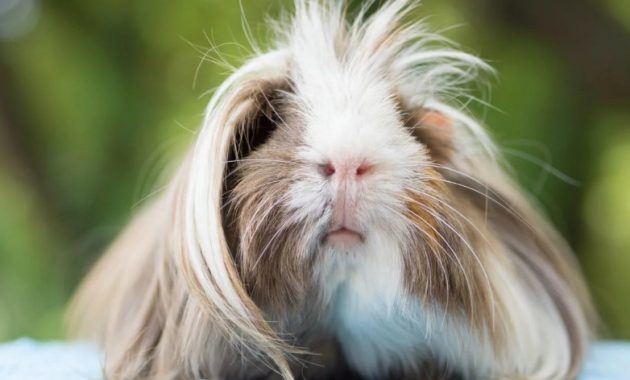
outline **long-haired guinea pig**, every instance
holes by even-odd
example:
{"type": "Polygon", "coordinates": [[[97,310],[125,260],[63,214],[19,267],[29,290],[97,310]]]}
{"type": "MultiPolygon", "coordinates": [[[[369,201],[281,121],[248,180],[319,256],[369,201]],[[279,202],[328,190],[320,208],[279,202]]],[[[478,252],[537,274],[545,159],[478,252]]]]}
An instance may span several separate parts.
{"type": "Polygon", "coordinates": [[[368,4],[349,21],[343,1],[296,0],[292,16],[279,25],[275,47],[246,61],[217,90],[207,108],[203,125],[167,188],[134,219],[91,272],[78,293],[72,311],[77,336],[96,339],[104,350],[104,373],[108,379],[337,379],[574,379],[579,372],[592,334],[593,313],[584,281],[566,243],[501,168],[497,151],[481,126],[449,101],[461,94],[462,85],[489,68],[477,58],[452,48],[443,38],[427,33],[423,25],[409,22],[410,1],[394,0],[368,12],[368,4]]]}

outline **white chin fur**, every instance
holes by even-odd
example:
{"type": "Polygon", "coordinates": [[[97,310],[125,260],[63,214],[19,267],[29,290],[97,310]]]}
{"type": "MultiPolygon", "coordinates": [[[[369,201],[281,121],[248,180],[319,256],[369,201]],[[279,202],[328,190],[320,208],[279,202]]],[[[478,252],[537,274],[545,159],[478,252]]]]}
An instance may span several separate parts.
{"type": "Polygon", "coordinates": [[[408,294],[403,285],[402,255],[398,240],[386,233],[373,233],[365,238],[364,244],[354,246],[349,251],[329,245],[321,252],[325,257],[317,273],[320,285],[330,305],[329,324],[328,329],[336,334],[348,363],[363,376],[370,379],[383,377],[393,370],[411,373],[421,370],[418,366],[425,357],[451,363],[452,367],[463,373],[468,373],[473,370],[483,372],[490,366],[491,350],[472,336],[466,327],[466,323],[449,318],[437,306],[423,307],[419,299],[408,294]],[[466,347],[476,347],[476,353],[466,352],[466,347]]]}

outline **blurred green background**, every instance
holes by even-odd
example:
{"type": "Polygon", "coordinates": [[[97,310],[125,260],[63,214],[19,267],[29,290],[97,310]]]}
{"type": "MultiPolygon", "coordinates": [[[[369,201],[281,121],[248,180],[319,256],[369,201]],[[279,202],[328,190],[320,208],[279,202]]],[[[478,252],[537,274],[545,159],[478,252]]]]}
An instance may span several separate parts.
{"type": "MultiPolygon", "coordinates": [[[[266,41],[265,14],[276,15],[289,0],[199,0],[180,1],[152,0],[65,1],[0,0],[0,341],[26,335],[41,339],[62,338],[63,311],[75,286],[105,246],[124,225],[137,206],[152,195],[162,171],[194,137],[210,92],[228,75],[226,67],[212,62],[217,54],[203,55],[217,45],[224,60],[237,65],[250,51],[243,27],[243,13],[257,40],[266,41]]],[[[431,26],[490,62],[499,72],[489,99],[496,109],[471,104],[472,111],[488,125],[521,183],[537,198],[578,254],[610,337],[630,339],[630,76],[630,1],[624,0],[593,1],[561,0],[425,0],[417,18],[427,17],[431,26]],[[575,180],[563,180],[564,174],[575,180]]]]}

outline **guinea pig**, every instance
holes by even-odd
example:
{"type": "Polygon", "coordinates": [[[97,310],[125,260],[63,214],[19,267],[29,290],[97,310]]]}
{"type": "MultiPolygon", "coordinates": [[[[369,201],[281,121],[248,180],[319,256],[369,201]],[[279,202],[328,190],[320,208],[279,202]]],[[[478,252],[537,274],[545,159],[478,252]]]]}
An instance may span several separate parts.
{"type": "Polygon", "coordinates": [[[481,60],[459,50],[418,23],[410,22],[411,0],[392,0],[374,10],[370,1],[350,20],[345,2],[296,0],[290,17],[277,25],[276,44],[243,63],[216,91],[208,105],[202,127],[166,189],[140,212],[91,271],[75,297],[72,313],[75,336],[97,340],[104,351],[104,375],[110,379],[570,379],[577,377],[592,335],[594,314],[583,278],[567,244],[504,171],[498,149],[478,122],[452,100],[465,95],[465,84],[491,69],[481,60]]]}

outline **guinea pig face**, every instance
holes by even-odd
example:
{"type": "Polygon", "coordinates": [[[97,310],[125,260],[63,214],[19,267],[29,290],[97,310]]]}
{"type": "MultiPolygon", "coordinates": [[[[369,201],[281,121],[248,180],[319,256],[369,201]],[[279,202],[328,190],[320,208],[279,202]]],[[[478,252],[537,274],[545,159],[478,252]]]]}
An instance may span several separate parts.
{"type": "Polygon", "coordinates": [[[395,104],[386,92],[367,89],[368,93],[357,93],[354,98],[330,97],[329,109],[320,109],[305,121],[304,142],[296,151],[296,157],[304,163],[297,174],[299,178],[290,189],[288,207],[299,219],[310,220],[317,226],[319,243],[338,251],[359,250],[375,236],[382,233],[398,235],[404,228],[401,216],[405,207],[405,189],[415,186],[414,182],[418,181],[418,170],[426,160],[422,146],[415,141],[402,122],[403,117],[395,104]]]}
{"type": "Polygon", "coordinates": [[[428,206],[440,203],[439,178],[427,147],[417,132],[417,117],[404,110],[384,79],[340,88],[333,83],[348,83],[350,78],[329,78],[330,88],[322,88],[323,83],[318,83],[318,96],[313,96],[313,90],[296,78],[284,84],[265,83],[254,85],[262,91],[254,96],[255,115],[247,118],[236,141],[237,145],[228,164],[225,202],[228,237],[245,281],[255,298],[276,299],[296,299],[308,285],[310,279],[324,267],[355,265],[358,261],[373,260],[373,254],[384,256],[387,260],[402,264],[404,252],[423,239],[424,227],[432,212],[425,212],[428,206]]]}

